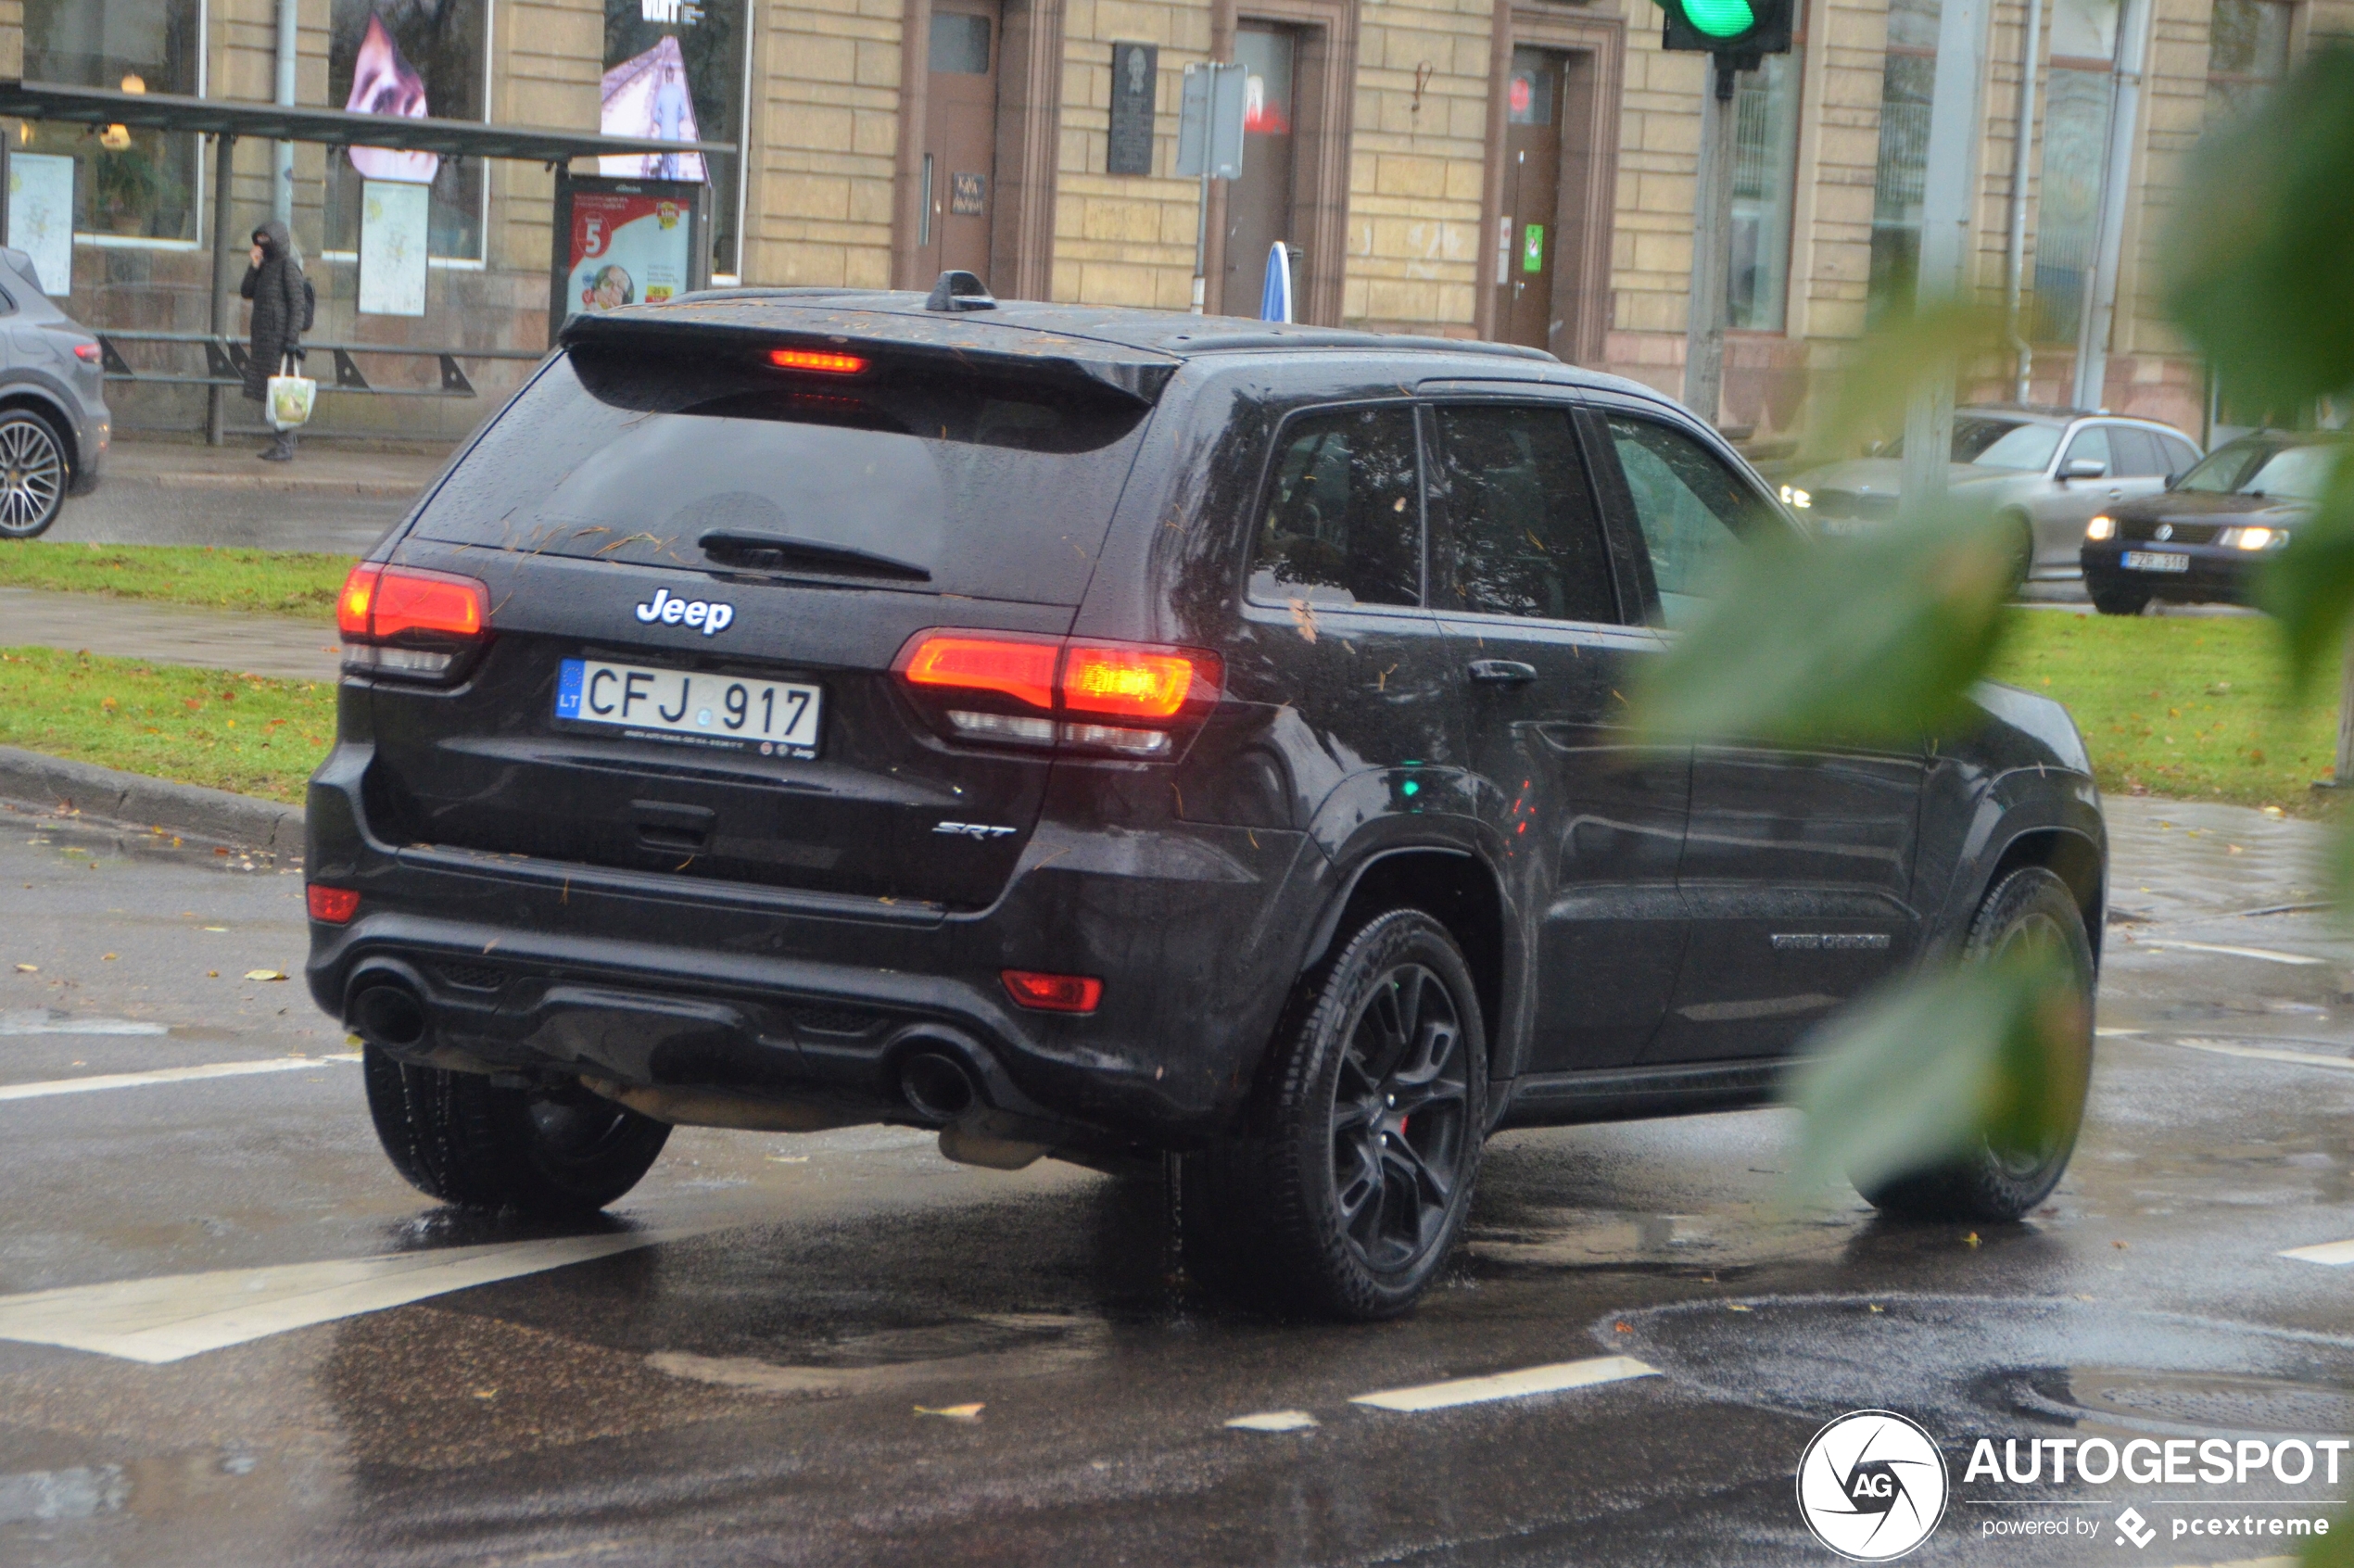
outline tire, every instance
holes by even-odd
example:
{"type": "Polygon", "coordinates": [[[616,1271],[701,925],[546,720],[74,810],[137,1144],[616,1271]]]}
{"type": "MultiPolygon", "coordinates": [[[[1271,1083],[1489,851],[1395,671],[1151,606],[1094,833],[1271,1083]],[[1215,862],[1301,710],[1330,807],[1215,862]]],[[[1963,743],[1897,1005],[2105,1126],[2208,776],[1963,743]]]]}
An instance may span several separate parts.
{"type": "Polygon", "coordinates": [[[2023,513],[2005,513],[2004,525],[2010,535],[2010,597],[2015,599],[2022,592],[2031,578],[2037,553],[2036,537],[2031,522],[2023,513]]]}
{"type": "Polygon", "coordinates": [[[2090,596],[2095,611],[2102,615],[2133,616],[2141,614],[2150,601],[2151,597],[2146,591],[2120,588],[2095,589],[2090,596]]]}
{"type": "Polygon", "coordinates": [[[601,1209],[633,1188],[659,1156],[671,1128],[576,1086],[564,1092],[497,1088],[487,1076],[405,1065],[375,1046],[365,1049],[363,1069],[369,1108],[382,1145],[399,1174],[426,1195],[460,1207],[562,1217],[601,1209]]]}
{"type": "Polygon", "coordinates": [[[1330,959],[1300,978],[1276,1031],[1243,1132],[1185,1160],[1186,1259],[1214,1288],[1278,1309],[1361,1321],[1390,1318],[1409,1310],[1443,1264],[1465,1224],[1487,1124],[1487,1044],[1475,987],[1460,948],[1443,924],[1418,909],[1392,909],[1359,928],[1330,959]]]}
{"type": "Polygon", "coordinates": [[[70,476],[64,441],[49,420],[25,409],[0,410],[0,537],[32,538],[50,527],[61,509],[70,476]]]}
{"type": "Polygon", "coordinates": [[[2021,942],[2052,942],[2070,966],[2079,1002],[2063,1047],[2068,1059],[2053,1064],[2047,1092],[2060,1095],[2061,1121],[2040,1149],[1998,1150],[1986,1144],[1944,1165],[1859,1187],[1867,1200],[1885,1212],[1924,1220],[2012,1221],[2035,1209],[2058,1183],[2071,1157],[2081,1125],[2092,1065],[2095,966],[2082,915],[2070,891],[2057,875],[2041,867],[2025,867],[2005,877],[1986,896],[1971,924],[1964,953],[1968,960],[1989,959],[2021,942]]]}

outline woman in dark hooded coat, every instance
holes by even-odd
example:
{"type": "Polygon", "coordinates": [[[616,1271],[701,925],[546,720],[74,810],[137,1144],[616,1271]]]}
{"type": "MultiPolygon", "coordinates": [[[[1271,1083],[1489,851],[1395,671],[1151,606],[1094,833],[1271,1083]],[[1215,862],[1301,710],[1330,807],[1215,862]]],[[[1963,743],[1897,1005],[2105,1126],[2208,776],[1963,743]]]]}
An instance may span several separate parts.
{"type": "MultiPolygon", "coordinates": [[[[241,286],[242,297],[252,301],[248,360],[244,373],[244,398],[266,404],[268,378],[280,373],[284,355],[301,353],[299,336],[305,324],[306,293],[299,255],[285,224],[273,219],[253,231],[249,268],[241,286]]],[[[272,444],[259,454],[264,461],[289,462],[294,454],[293,432],[277,432],[272,444]]]]}

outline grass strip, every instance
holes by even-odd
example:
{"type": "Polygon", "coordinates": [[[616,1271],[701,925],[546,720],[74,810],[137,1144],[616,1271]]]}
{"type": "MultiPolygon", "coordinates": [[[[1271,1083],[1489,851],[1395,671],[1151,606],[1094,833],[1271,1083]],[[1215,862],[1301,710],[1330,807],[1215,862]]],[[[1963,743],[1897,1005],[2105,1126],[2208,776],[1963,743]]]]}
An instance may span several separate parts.
{"type": "Polygon", "coordinates": [[[2058,699],[2069,707],[2085,739],[2102,790],[2281,808],[2293,815],[2320,815],[2330,797],[2316,795],[2310,785],[2330,774],[2335,759],[2338,695],[2335,682],[2325,678],[2300,702],[2284,701],[2279,633],[2271,619],[2255,617],[2104,617],[2042,610],[2014,611],[1994,674],[1997,679],[2058,699]]]}
{"type": "Polygon", "coordinates": [[[0,648],[0,743],[139,774],[299,804],[307,778],[333,742],[337,691],[334,683],[280,679],[36,648],[0,648]]]}
{"type": "Polygon", "coordinates": [[[101,594],[115,598],[204,608],[250,612],[313,620],[333,620],[337,595],[354,560],[348,556],[240,548],[104,545],[35,539],[0,543],[0,586],[101,594]]]}

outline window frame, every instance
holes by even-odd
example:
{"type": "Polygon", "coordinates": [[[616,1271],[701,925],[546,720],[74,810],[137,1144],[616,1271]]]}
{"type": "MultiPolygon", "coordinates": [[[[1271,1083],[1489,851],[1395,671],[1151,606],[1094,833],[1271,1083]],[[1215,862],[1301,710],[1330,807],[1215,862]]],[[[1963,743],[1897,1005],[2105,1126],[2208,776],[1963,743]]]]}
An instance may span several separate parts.
{"type": "Polygon", "coordinates": [[[1429,472],[1431,453],[1421,411],[1425,399],[1411,397],[1345,398],[1306,402],[1285,409],[1261,449],[1258,474],[1248,492],[1252,502],[1245,516],[1244,538],[1238,564],[1238,603],[1249,609],[1288,611],[1294,602],[1292,599],[1269,600],[1253,594],[1251,587],[1259,539],[1284,454],[1297,425],[1310,419],[1334,414],[1400,408],[1408,413],[1413,439],[1415,468],[1414,490],[1419,565],[1418,603],[1411,606],[1381,603],[1312,604],[1314,614],[1377,614],[1435,621],[1436,612],[1431,601],[1431,574],[1429,472]]]}
{"type": "MultiPolygon", "coordinates": [[[[208,189],[213,174],[201,133],[164,133],[171,135],[186,134],[196,140],[192,199],[195,237],[181,239],[152,235],[119,234],[70,226],[69,245],[102,249],[199,252],[210,247],[213,202],[208,189]]],[[[196,97],[209,97],[211,79],[209,57],[214,0],[196,0],[196,97]]],[[[72,279],[67,279],[69,293],[50,297],[70,300],[72,279]]],[[[76,172],[78,206],[81,173],[78,166],[76,172]]]]}
{"type": "Polygon", "coordinates": [[[1773,327],[1741,327],[1730,325],[1732,274],[1729,265],[1727,271],[1727,334],[1764,339],[1789,337],[1792,306],[1800,282],[1795,269],[1800,226],[1801,173],[1807,127],[1806,57],[1808,5],[1796,5],[1789,58],[1795,59],[1791,127],[1787,171],[1789,183],[1788,215],[1783,235],[1778,324],[1773,327]]]}
{"type": "Polygon", "coordinates": [[[1417,424],[1421,432],[1425,608],[1448,619],[1511,626],[1533,625],[1561,627],[1639,628],[1649,623],[1631,612],[1640,605],[1623,539],[1612,524],[1606,490],[1597,471],[1592,441],[1582,418],[1583,401],[1575,398],[1500,392],[1492,395],[1462,394],[1420,398],[1417,424]],[[1432,602],[1442,587],[1450,597],[1460,591],[1450,569],[1442,582],[1436,528],[1449,515],[1444,498],[1436,494],[1440,448],[1436,422],[1441,411],[1473,408],[1533,409],[1560,415],[1579,458],[1609,571],[1615,618],[1608,621],[1573,620],[1479,610],[1465,605],[1432,602]]]}

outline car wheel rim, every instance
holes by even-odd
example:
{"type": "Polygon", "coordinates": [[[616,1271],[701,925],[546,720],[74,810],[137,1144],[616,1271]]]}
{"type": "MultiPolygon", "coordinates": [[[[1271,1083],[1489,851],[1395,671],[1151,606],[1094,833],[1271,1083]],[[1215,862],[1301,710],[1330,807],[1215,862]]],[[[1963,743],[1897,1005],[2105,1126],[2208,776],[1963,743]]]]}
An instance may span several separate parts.
{"type": "Polygon", "coordinates": [[[45,522],[57,507],[64,487],[64,464],[57,442],[45,426],[33,420],[20,418],[0,424],[0,529],[15,532],[30,530],[45,522]]]}
{"type": "MultiPolygon", "coordinates": [[[[2046,913],[2030,912],[2005,929],[1994,944],[1992,956],[1998,959],[2038,952],[2056,955],[2066,963],[2070,950],[2060,923],[2046,913]]],[[[2027,1181],[2041,1172],[2062,1150],[2068,1140],[2066,1133],[2056,1128],[2041,1145],[2032,1148],[1989,1144],[1989,1152],[2002,1173],[2015,1180],[2027,1181]]]]}
{"type": "Polygon", "coordinates": [[[1369,993],[1350,1024],[1339,1067],[1331,1128],[1335,1204],[1341,1229],[1356,1254],[1375,1272],[1396,1272],[1419,1261],[1438,1239],[1455,1195],[1466,1148],[1469,1098],[1466,1049],[1457,1002],[1438,975],[1418,964],[1401,964],[1385,974],[1369,993]]]}

